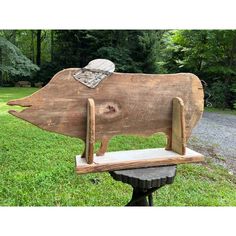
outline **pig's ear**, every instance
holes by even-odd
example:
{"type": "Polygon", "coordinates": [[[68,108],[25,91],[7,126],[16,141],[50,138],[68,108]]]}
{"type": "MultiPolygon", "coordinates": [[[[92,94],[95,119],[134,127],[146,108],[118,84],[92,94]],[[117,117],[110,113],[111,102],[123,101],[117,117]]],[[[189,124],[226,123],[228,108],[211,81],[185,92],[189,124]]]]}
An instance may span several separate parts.
{"type": "Polygon", "coordinates": [[[24,107],[30,107],[32,105],[30,101],[31,100],[30,97],[25,97],[27,98],[24,98],[13,100],[7,102],[7,105],[13,106],[16,105],[24,107]]]}

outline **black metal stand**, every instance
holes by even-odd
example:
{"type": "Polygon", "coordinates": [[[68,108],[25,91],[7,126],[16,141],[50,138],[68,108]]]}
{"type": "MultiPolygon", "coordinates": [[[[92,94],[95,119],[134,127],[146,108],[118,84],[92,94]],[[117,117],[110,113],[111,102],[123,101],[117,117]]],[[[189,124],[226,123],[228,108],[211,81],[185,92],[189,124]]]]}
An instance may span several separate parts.
{"type": "Polygon", "coordinates": [[[130,201],[126,206],[153,206],[153,198],[152,193],[158,189],[159,188],[152,188],[148,190],[139,188],[133,188],[133,192],[132,197],[130,201]]]}
{"type": "Polygon", "coordinates": [[[127,204],[126,206],[153,206],[153,198],[152,194],[158,189],[167,184],[172,184],[174,180],[176,173],[176,164],[171,166],[165,166],[149,168],[132,169],[128,170],[112,171],[110,173],[112,177],[116,180],[121,181],[124,183],[130,184],[133,188],[133,192],[131,200],[127,204]]]}

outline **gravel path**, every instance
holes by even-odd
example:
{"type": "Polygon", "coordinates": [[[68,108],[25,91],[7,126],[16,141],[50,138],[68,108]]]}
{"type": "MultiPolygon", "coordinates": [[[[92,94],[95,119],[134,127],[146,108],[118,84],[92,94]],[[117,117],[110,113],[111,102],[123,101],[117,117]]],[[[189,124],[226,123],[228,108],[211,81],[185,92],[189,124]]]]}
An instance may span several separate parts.
{"type": "Polygon", "coordinates": [[[202,118],[194,129],[189,143],[194,148],[198,150],[204,152],[203,154],[213,157],[215,161],[222,165],[226,167],[234,174],[236,174],[236,115],[222,114],[210,112],[205,112],[202,118]]]}

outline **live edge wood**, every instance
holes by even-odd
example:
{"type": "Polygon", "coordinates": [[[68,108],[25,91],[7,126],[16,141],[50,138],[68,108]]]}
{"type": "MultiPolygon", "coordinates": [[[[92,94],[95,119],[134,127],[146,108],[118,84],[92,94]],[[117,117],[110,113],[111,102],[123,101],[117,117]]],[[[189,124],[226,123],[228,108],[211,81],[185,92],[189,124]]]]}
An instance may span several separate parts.
{"type": "Polygon", "coordinates": [[[141,168],[167,165],[189,163],[202,162],[204,159],[203,155],[188,148],[186,148],[186,155],[180,155],[172,151],[165,150],[164,148],[159,148],[157,149],[131,150],[129,151],[107,152],[102,158],[95,156],[92,164],[88,164],[85,159],[80,156],[76,156],[76,173],[80,174],[105,171],[109,171],[123,169],[141,168]]]}
{"type": "Polygon", "coordinates": [[[201,83],[197,76],[189,73],[171,74],[159,75],[155,74],[121,73],[114,73],[106,78],[94,89],[89,88],[76,80],[73,76],[80,68],[72,68],[60,71],[54,76],[48,84],[30,96],[20,99],[10,101],[7,105],[19,105],[27,108],[22,111],[8,111],[13,115],[29,122],[45,130],[80,138],[85,141],[86,137],[87,107],[87,100],[90,98],[94,99],[96,108],[96,141],[106,140],[116,135],[136,135],[147,136],[159,132],[164,132],[170,140],[171,136],[172,120],[172,100],[176,97],[180,97],[184,103],[186,127],[186,139],[188,139],[194,126],[201,117],[203,112],[203,91],[201,83]]]}

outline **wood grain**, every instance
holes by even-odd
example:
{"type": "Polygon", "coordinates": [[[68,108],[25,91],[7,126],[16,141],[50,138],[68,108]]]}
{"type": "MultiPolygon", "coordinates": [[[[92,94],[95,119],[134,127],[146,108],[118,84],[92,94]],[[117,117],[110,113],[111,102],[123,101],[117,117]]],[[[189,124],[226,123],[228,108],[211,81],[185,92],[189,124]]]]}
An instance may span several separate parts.
{"type": "Polygon", "coordinates": [[[93,99],[89,98],[87,104],[87,123],[86,144],[85,149],[86,147],[85,157],[88,164],[94,163],[93,162],[94,149],[95,141],[95,104],[93,99]]]}
{"type": "Polygon", "coordinates": [[[115,73],[105,79],[95,89],[90,89],[72,77],[80,69],[76,68],[71,68],[58,72],[46,86],[30,96],[8,102],[8,105],[20,105],[28,108],[20,112],[12,111],[8,111],[13,115],[29,122],[45,130],[80,138],[85,141],[86,139],[86,129],[87,115],[86,111],[88,97],[95,100],[96,126],[96,141],[101,141],[104,137],[109,140],[112,136],[119,135],[140,135],[144,136],[151,135],[158,132],[163,132],[171,139],[172,117],[172,101],[174,97],[180,97],[183,101],[185,105],[186,137],[187,141],[193,128],[202,115],[203,111],[203,91],[201,83],[197,76],[187,73],[161,75],[153,74],[115,73]]]}
{"type": "Polygon", "coordinates": [[[172,151],[168,151],[163,148],[156,149],[133,150],[127,151],[107,152],[103,158],[94,156],[94,160],[93,164],[87,164],[84,158],[81,158],[81,156],[76,156],[76,172],[79,174],[95,172],[107,171],[123,169],[141,168],[167,165],[176,164],[191,163],[202,162],[204,159],[203,155],[190,149],[186,148],[186,155],[180,155],[172,151]]]}
{"type": "Polygon", "coordinates": [[[184,106],[183,100],[181,98],[175,97],[177,98],[173,98],[173,102],[172,121],[172,134],[171,143],[172,141],[171,148],[172,150],[181,155],[185,155],[186,149],[185,125],[184,106]]]}

